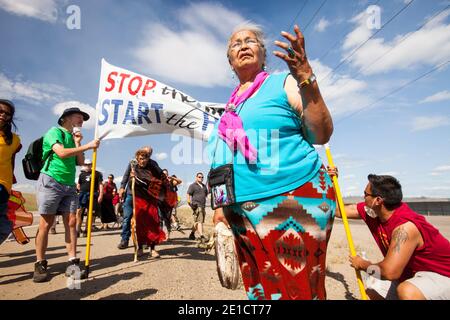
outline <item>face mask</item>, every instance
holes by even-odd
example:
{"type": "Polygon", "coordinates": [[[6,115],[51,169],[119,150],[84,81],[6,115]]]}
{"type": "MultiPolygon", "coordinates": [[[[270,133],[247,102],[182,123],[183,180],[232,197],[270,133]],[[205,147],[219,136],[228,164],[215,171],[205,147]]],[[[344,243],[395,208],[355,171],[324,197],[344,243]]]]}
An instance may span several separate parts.
{"type": "MultiPolygon", "coordinates": [[[[366,206],[364,206],[365,211],[368,216],[372,218],[377,218],[377,215],[373,209],[373,208],[366,206]]],[[[372,201],[374,202],[376,200],[372,201]]],[[[373,206],[373,202],[372,205],[373,206]]]]}

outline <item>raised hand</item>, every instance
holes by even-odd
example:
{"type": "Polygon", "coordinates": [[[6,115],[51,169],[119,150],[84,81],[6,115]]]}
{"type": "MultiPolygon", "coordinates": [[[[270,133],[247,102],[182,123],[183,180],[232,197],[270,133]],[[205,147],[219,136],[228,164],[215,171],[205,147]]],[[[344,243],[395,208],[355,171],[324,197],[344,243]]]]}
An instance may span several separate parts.
{"type": "Polygon", "coordinates": [[[312,69],[309,63],[306,55],[305,46],[305,42],[304,37],[297,25],[295,25],[294,28],[295,36],[289,33],[284,31],[281,32],[281,35],[289,41],[289,43],[279,41],[275,41],[275,45],[287,51],[286,53],[279,51],[274,51],[273,54],[286,62],[290,71],[292,75],[297,81],[299,84],[305,80],[307,80],[312,74],[312,69]]]}

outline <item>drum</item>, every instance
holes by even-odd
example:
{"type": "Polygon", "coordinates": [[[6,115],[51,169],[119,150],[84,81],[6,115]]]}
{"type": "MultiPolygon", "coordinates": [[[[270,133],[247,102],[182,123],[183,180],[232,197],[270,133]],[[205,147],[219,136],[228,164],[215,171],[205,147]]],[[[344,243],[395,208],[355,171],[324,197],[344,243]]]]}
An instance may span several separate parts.
{"type": "Polygon", "coordinates": [[[214,235],[215,241],[215,251],[218,276],[222,286],[226,288],[234,290],[238,287],[240,276],[239,267],[234,240],[234,237],[231,231],[223,222],[219,222],[216,226],[214,235]]]}

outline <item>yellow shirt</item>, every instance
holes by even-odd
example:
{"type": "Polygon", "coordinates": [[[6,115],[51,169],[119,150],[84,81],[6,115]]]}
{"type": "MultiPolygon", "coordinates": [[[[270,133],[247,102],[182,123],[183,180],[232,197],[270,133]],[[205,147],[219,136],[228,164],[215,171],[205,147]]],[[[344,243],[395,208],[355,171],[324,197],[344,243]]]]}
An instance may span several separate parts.
{"type": "Polygon", "coordinates": [[[20,140],[19,136],[13,133],[13,140],[11,145],[7,145],[4,138],[3,134],[0,134],[0,184],[2,185],[10,192],[12,186],[13,180],[13,174],[12,159],[15,153],[17,152],[20,145],[20,140]]]}

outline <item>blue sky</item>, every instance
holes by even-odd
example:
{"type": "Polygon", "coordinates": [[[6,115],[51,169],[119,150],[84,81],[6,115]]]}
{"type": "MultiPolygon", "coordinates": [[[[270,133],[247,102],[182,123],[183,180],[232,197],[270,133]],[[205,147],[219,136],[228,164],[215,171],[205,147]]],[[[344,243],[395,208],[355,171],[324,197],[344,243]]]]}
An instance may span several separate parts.
{"type": "MultiPolygon", "coordinates": [[[[34,182],[24,179],[20,162],[29,144],[54,124],[65,107],[76,105],[92,113],[97,100],[101,58],[112,64],[156,79],[180,90],[201,101],[225,102],[236,83],[226,59],[226,42],[233,28],[242,21],[250,20],[262,26],[267,38],[269,72],[286,71],[286,65],[270,54],[275,48],[273,40],[281,40],[280,31],[289,29],[294,20],[305,33],[307,53],[319,81],[319,85],[334,119],[335,130],[330,142],[336,165],[340,168],[340,183],[344,196],[361,195],[369,173],[392,174],[402,182],[405,196],[450,197],[450,63],[444,65],[450,58],[450,2],[441,0],[410,0],[350,1],[339,0],[251,1],[162,1],[143,0],[121,1],[106,0],[86,1],[56,0],[0,0],[0,97],[14,100],[17,106],[18,130],[25,148],[16,159],[17,188],[29,191],[34,182]],[[67,7],[77,5],[81,12],[80,29],[69,29],[67,7]],[[381,27],[403,8],[407,7],[380,30],[369,25],[380,9],[381,27]],[[374,104],[379,99],[433,69],[432,73],[374,104]],[[376,2],[377,8],[372,12],[369,7],[376,2]],[[340,67],[329,73],[342,62],[340,67]]],[[[183,193],[198,171],[207,172],[208,168],[200,153],[192,151],[191,161],[187,164],[177,163],[172,154],[178,142],[169,135],[152,136],[103,141],[98,154],[99,171],[120,177],[135,150],[142,145],[153,145],[155,159],[164,167],[184,180],[183,193]]],[[[89,121],[83,130],[86,142],[94,137],[93,122],[89,121]]],[[[324,158],[323,148],[317,149],[324,158]]]]}

